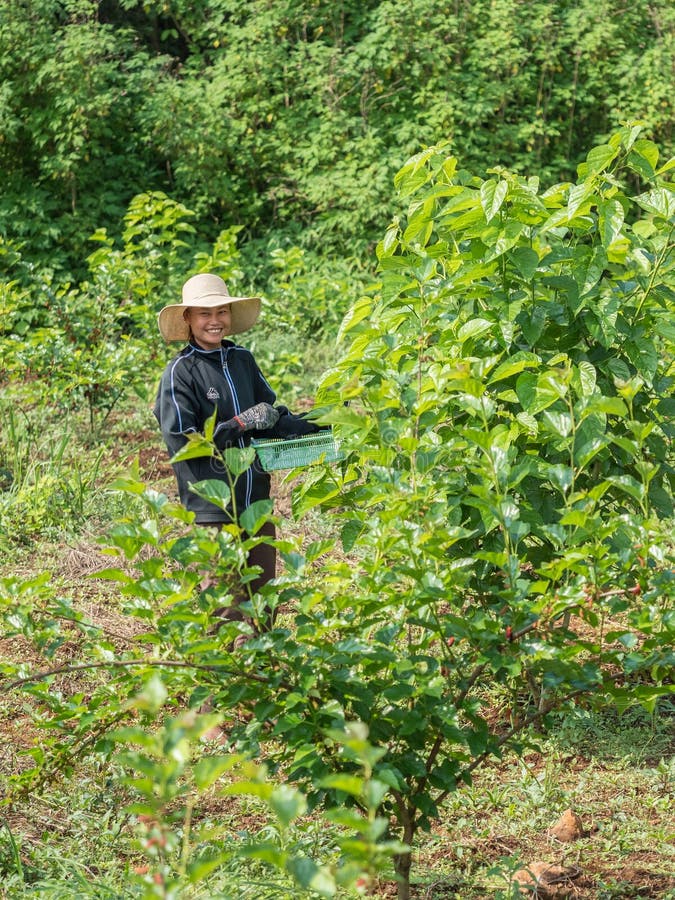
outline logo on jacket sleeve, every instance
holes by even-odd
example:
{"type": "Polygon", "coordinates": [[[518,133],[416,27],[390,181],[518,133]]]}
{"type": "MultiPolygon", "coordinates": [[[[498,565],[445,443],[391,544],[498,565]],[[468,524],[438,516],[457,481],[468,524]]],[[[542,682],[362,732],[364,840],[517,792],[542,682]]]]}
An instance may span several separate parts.
{"type": "Polygon", "coordinates": [[[212,386],[207,389],[206,396],[210,401],[215,401],[220,398],[220,394],[215,387],[212,386]]]}

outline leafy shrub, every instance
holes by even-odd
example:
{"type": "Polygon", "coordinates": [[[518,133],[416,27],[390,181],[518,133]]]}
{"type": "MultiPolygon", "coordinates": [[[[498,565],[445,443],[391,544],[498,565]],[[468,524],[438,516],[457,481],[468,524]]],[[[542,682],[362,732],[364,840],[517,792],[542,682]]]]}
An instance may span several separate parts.
{"type": "Polygon", "coordinates": [[[358,299],[372,276],[367,267],[352,259],[339,260],[329,259],[295,245],[279,246],[272,241],[261,250],[262,261],[252,258],[250,248],[244,248],[241,254],[263,286],[264,302],[261,318],[255,329],[244,337],[244,341],[254,352],[268,379],[284,402],[291,403],[296,399],[312,396],[325,371],[336,362],[335,337],[344,314],[358,299]]]}
{"type": "Polygon", "coordinates": [[[276,303],[267,311],[263,325],[266,329],[290,331],[314,342],[335,335],[347,309],[355,302],[362,287],[365,273],[361,272],[355,261],[345,260],[339,264],[334,261],[328,262],[296,246],[287,249],[277,248],[270,252],[272,273],[267,283],[267,291],[278,298],[276,303]]]}
{"type": "Polygon", "coordinates": [[[31,546],[38,536],[52,537],[70,529],[77,531],[93,509],[97,492],[96,484],[102,457],[102,450],[85,453],[73,453],[73,437],[70,423],[63,417],[56,421],[48,419],[43,409],[36,415],[34,410],[14,409],[10,403],[0,403],[0,548],[5,549],[17,546],[31,546]]]}
{"type": "MultiPolygon", "coordinates": [[[[321,400],[336,407],[330,419],[356,453],[340,478],[325,469],[308,478],[294,500],[298,516],[318,503],[338,509],[343,549],[358,562],[330,567],[320,617],[304,596],[307,631],[300,624],[297,635],[319,635],[311,670],[337,709],[370,723],[372,739],[388,748],[390,807],[407,844],[437,813],[440,800],[467,779],[483,758],[521,744],[522,726],[582,694],[651,706],[665,692],[673,630],[673,578],[664,544],[673,510],[672,395],[673,376],[672,193],[656,147],[630,126],[590,152],[579,168],[579,181],[540,191],[538,181],[496,169],[485,179],[474,177],[437,147],[410,159],[395,181],[409,204],[407,216],[393,223],[377,249],[382,275],[381,298],[364,298],[347,314],[342,334],[351,341],[339,365],[325,378],[321,400]],[[502,684],[515,698],[511,725],[493,726],[480,686],[485,684],[502,684]],[[650,186],[633,196],[636,175],[650,186]]],[[[302,758],[306,772],[326,763],[319,747],[302,758]]],[[[399,860],[404,879],[409,859],[399,860]]]]}
{"type": "MultiPolygon", "coordinates": [[[[210,694],[236,748],[251,755],[262,752],[338,823],[351,828],[365,807],[386,824],[377,839],[394,838],[400,900],[410,896],[411,847],[419,830],[429,828],[447,797],[469,782],[474,771],[492,757],[523,752],[550,713],[578,704],[642,705],[651,711],[672,689],[675,581],[672,568],[672,422],[669,412],[672,387],[671,194],[654,145],[629,126],[589,153],[576,182],[540,191],[537,180],[495,170],[485,180],[458,169],[456,160],[435,147],[409,161],[396,179],[409,211],[391,226],[377,250],[383,277],[380,297],[360,299],[347,316],[341,333],[352,341],[323,384],[321,400],[349,455],[340,466],[309,471],[293,499],[297,516],[319,505],[332,512],[341,547],[328,537],[302,548],[287,539],[277,541],[286,570],[243,607],[255,621],[265,618],[267,605],[283,611],[274,627],[233,650],[231,641],[248,626],[236,622],[210,629],[215,607],[229,601],[228,577],[252,578],[244,562],[272,508],[270,503],[254,504],[241,516],[245,533],[231,525],[216,535],[190,525],[186,512],[132,478],[118,484],[144,506],[110,531],[108,548],[125,563],[101,574],[118,582],[126,613],[146,623],[148,654],[120,652],[111,660],[93,629],[79,647],[85,666],[108,669],[110,681],[87,700],[86,729],[83,708],[33,687],[45,674],[25,675],[6,667],[10,687],[35,690],[58,733],[39,764],[21,777],[25,787],[78,757],[89,729],[101,736],[127,712],[126,704],[149,672],[161,667],[168,690],[196,707],[210,694]],[[369,791],[353,779],[360,769],[334,736],[351,722],[362,721],[374,750],[369,791]],[[217,596],[198,587],[206,569],[223,585],[217,596]],[[650,189],[631,194],[636,175],[650,182],[650,189]]],[[[16,604],[18,586],[10,585],[14,605],[8,633],[30,635],[48,650],[64,626],[49,604],[16,604]]],[[[208,480],[195,488],[217,505],[228,503],[228,486],[208,480]]],[[[251,463],[251,452],[228,451],[224,458],[234,478],[251,463]]],[[[211,455],[209,435],[192,438],[184,453],[211,455]]]]}
{"type": "Polygon", "coordinates": [[[553,565],[541,588],[559,584],[552,561],[567,547],[591,547],[608,519],[615,520],[673,516],[672,419],[673,408],[672,190],[657,169],[658,149],[632,127],[591,151],[579,168],[580,180],[539,192],[538,181],[497,170],[485,181],[458,170],[456,160],[435,147],[412,159],[396,178],[402,195],[411,197],[407,221],[394,223],[377,250],[383,275],[381,300],[363,299],[348,315],[342,329],[353,345],[325,383],[327,399],[358,401],[369,414],[343,413],[346,428],[357,432],[373,463],[370,480],[423,486],[436,479],[449,524],[459,529],[450,555],[467,558],[482,548],[468,583],[503,570],[514,586],[526,563],[536,581],[539,566],[553,565]],[[653,188],[632,197],[626,188],[638,176],[653,181],[653,188]]]}

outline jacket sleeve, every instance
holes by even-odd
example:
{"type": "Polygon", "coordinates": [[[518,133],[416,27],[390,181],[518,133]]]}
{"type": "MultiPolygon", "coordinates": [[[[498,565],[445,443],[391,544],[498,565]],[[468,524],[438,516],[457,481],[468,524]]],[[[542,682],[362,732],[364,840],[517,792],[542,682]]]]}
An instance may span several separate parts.
{"type": "Polygon", "coordinates": [[[312,434],[324,429],[307,419],[304,414],[293,414],[285,407],[278,406],[277,408],[281,413],[278,421],[274,429],[274,437],[289,438],[312,434]]]}
{"type": "Polygon", "coordinates": [[[223,450],[227,447],[232,445],[243,432],[241,425],[233,419],[231,419],[221,423],[217,423],[214,432],[213,440],[219,450],[223,450]]]}
{"type": "MultiPolygon", "coordinates": [[[[187,440],[185,435],[189,433],[204,433],[204,415],[198,403],[190,374],[184,365],[178,360],[169,366],[162,376],[154,410],[154,414],[159,423],[166,446],[171,456],[183,447],[187,440]]],[[[242,429],[234,419],[226,422],[217,424],[213,439],[220,449],[237,439],[242,429]]]]}
{"type": "Polygon", "coordinates": [[[190,402],[187,386],[181,377],[179,369],[180,363],[174,360],[165,370],[161,379],[154,409],[154,414],[157,419],[166,445],[170,455],[175,454],[185,443],[184,432],[198,432],[196,411],[190,402]]]}

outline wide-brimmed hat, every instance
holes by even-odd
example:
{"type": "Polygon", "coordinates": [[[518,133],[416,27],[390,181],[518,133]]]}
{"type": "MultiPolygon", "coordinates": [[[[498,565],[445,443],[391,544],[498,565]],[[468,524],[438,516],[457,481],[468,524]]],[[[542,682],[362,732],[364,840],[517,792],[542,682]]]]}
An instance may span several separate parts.
{"type": "Polygon", "coordinates": [[[231,305],[231,334],[239,334],[251,328],[259,317],[261,302],[260,298],[231,296],[223,279],[217,275],[204,273],[193,276],[182,287],[182,303],[165,306],[158,314],[158,324],[161,335],[168,342],[189,340],[189,326],[183,316],[185,309],[193,307],[216,307],[226,304],[231,305]]]}

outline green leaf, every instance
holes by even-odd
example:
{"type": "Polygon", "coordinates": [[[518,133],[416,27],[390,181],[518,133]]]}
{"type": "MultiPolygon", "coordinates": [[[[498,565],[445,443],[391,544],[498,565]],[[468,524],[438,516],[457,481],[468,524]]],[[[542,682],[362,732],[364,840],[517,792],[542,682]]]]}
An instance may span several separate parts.
{"type": "Polygon", "coordinates": [[[365,526],[357,520],[351,520],[344,523],[341,530],[341,540],[344,553],[349,553],[355,545],[365,526]]]}
{"type": "Polygon", "coordinates": [[[368,416],[348,406],[337,406],[329,411],[322,419],[328,424],[339,426],[339,432],[340,436],[350,437],[353,436],[361,439],[365,438],[371,427],[372,423],[368,416]]]}
{"type": "Polygon", "coordinates": [[[621,235],[625,215],[623,206],[618,200],[610,199],[599,202],[599,230],[603,247],[607,250],[621,235]]]}
{"type": "Polygon", "coordinates": [[[357,326],[362,321],[370,317],[372,313],[373,301],[368,297],[364,297],[355,303],[346,314],[340,327],[336,340],[338,344],[341,343],[349,331],[357,326]]]}
{"type": "Polygon", "coordinates": [[[106,568],[104,569],[99,569],[89,577],[99,578],[105,580],[117,581],[121,583],[128,583],[133,579],[126,571],[116,568],[106,568]]]}
{"type": "Polygon", "coordinates": [[[675,322],[668,321],[661,319],[654,323],[654,329],[656,333],[665,338],[672,343],[675,344],[675,322]]]}
{"type": "MultiPolygon", "coordinates": [[[[603,448],[607,446],[608,438],[603,434],[596,434],[589,436],[582,434],[581,429],[577,433],[575,441],[574,458],[575,462],[579,467],[584,468],[603,448]]],[[[596,417],[590,417],[594,422],[596,417]]]]}
{"type": "Polygon", "coordinates": [[[273,500],[263,499],[250,504],[239,516],[239,520],[244,530],[251,536],[256,535],[264,522],[268,521],[273,512],[274,504],[273,500]]]}
{"type": "Polygon", "coordinates": [[[229,484],[221,480],[215,479],[209,479],[190,485],[190,489],[199,496],[218,506],[220,509],[225,510],[229,507],[232,497],[232,492],[229,484]]]}
{"type": "Polygon", "coordinates": [[[607,144],[594,147],[587,155],[586,161],[578,166],[577,171],[580,179],[585,179],[604,171],[619,153],[619,148],[607,144]]]}
{"type": "MultiPolygon", "coordinates": [[[[579,296],[582,297],[590,292],[601,279],[603,272],[607,265],[607,257],[603,247],[595,247],[582,263],[580,263],[575,273],[575,278],[579,286],[579,296]]],[[[575,251],[575,258],[578,252],[585,251],[588,249],[583,247],[575,251]]]]}
{"type": "Polygon", "coordinates": [[[655,178],[659,155],[659,150],[656,144],[651,141],[644,139],[634,141],[627,158],[627,165],[635,169],[649,181],[655,178]]]}
{"type": "Polygon", "coordinates": [[[659,362],[657,349],[653,341],[643,338],[639,338],[633,341],[627,341],[624,347],[626,355],[635,366],[639,373],[650,383],[657,371],[659,362]]]}
{"type": "Polygon", "coordinates": [[[466,188],[459,191],[446,205],[441,211],[440,218],[441,223],[451,228],[456,228],[457,218],[453,215],[459,212],[468,210],[472,212],[477,212],[476,208],[480,202],[480,193],[470,188],[466,188]]]}
{"type": "Polygon", "coordinates": [[[670,191],[665,188],[656,188],[651,191],[642,194],[635,198],[636,202],[644,209],[664,219],[670,219],[675,213],[675,199],[670,191]]]}
{"type": "Polygon", "coordinates": [[[401,790],[403,786],[403,775],[396,769],[387,765],[381,765],[376,768],[375,775],[382,783],[396,790],[401,790]]]}
{"type": "Polygon", "coordinates": [[[216,855],[207,857],[200,856],[200,858],[189,863],[186,869],[188,880],[191,884],[196,884],[205,880],[207,876],[229,860],[233,856],[232,852],[224,852],[216,855]]]}
{"type": "Polygon", "coordinates": [[[320,780],[319,786],[335,790],[341,791],[357,798],[361,796],[364,785],[364,780],[357,776],[344,773],[336,773],[325,777],[320,780]]]}
{"type": "Polygon", "coordinates": [[[614,476],[610,475],[605,477],[605,481],[615,486],[632,497],[640,503],[645,499],[645,486],[630,476],[626,475],[620,476],[614,476]]]}
{"type": "Polygon", "coordinates": [[[571,467],[558,464],[559,465],[547,465],[543,467],[543,473],[560,492],[564,495],[569,491],[574,481],[574,471],[571,467]]]}
{"type": "Polygon", "coordinates": [[[546,409],[560,399],[566,397],[567,389],[565,385],[554,372],[544,372],[538,376],[533,373],[525,373],[519,377],[516,383],[516,391],[519,400],[525,411],[533,415],[546,409]]]}
{"type": "Polygon", "coordinates": [[[133,708],[155,713],[163,706],[168,695],[167,689],[162,680],[159,676],[153,675],[145,684],[141,692],[134,697],[132,701],[133,708]]]}
{"type": "Polygon", "coordinates": [[[237,781],[225,784],[221,789],[222,793],[227,796],[254,796],[268,802],[271,795],[274,789],[273,785],[267,782],[256,780],[248,781],[237,781]]]}
{"type": "Polygon", "coordinates": [[[675,157],[670,157],[664,164],[656,173],[659,177],[663,175],[675,168],[675,157]]]}
{"type": "Polygon", "coordinates": [[[658,402],[657,407],[659,413],[666,418],[675,421],[675,397],[665,397],[658,402]]]}
{"type": "Polygon", "coordinates": [[[377,247],[376,252],[379,259],[393,254],[399,245],[398,234],[399,236],[399,221],[397,217],[386,231],[384,237],[377,247]]]}
{"type": "Polygon", "coordinates": [[[459,328],[458,335],[459,340],[463,342],[469,339],[485,333],[493,328],[494,322],[480,318],[475,318],[466,322],[459,328]]]}
{"type": "MultiPolygon", "coordinates": [[[[584,203],[588,203],[589,199],[594,196],[594,187],[593,182],[589,180],[578,185],[573,186],[569,193],[566,214],[567,221],[572,221],[584,203]]],[[[550,228],[550,220],[545,226],[550,228]]]]}
{"type": "Polygon", "coordinates": [[[390,790],[390,785],[376,778],[372,778],[366,781],[362,794],[364,802],[368,809],[375,810],[379,808],[383,800],[390,790]]]}
{"type": "Polygon", "coordinates": [[[294,492],[292,499],[292,509],[294,517],[300,517],[306,514],[309,510],[338,496],[340,492],[340,486],[324,472],[320,472],[316,481],[307,481],[298,491],[294,492]]]}
{"type": "Polygon", "coordinates": [[[330,821],[345,828],[353,829],[358,832],[362,830],[365,826],[367,821],[357,810],[343,807],[336,807],[326,810],[325,817],[330,821]]]}
{"type": "Polygon", "coordinates": [[[240,855],[259,860],[281,870],[285,869],[288,861],[288,854],[284,851],[271,844],[257,843],[242,847],[238,851],[240,855]]]}
{"type": "Polygon", "coordinates": [[[142,495],[146,489],[146,485],[137,478],[133,476],[121,476],[113,480],[109,485],[110,490],[125,492],[138,495],[142,495]]]}
{"type": "Polygon", "coordinates": [[[194,778],[196,786],[202,791],[212,786],[224,773],[228,772],[240,762],[241,758],[238,754],[229,756],[213,756],[203,757],[194,765],[194,778]]]}
{"type": "Polygon", "coordinates": [[[181,461],[196,458],[209,457],[214,455],[215,451],[214,447],[202,434],[190,433],[187,436],[187,442],[170,460],[171,464],[181,461]]]}
{"type": "Polygon", "coordinates": [[[533,278],[539,264],[539,257],[536,251],[528,247],[517,247],[509,252],[508,258],[523,277],[525,279],[529,281],[533,278]]]}
{"type": "Polygon", "coordinates": [[[599,396],[590,398],[588,405],[584,411],[584,416],[592,414],[601,413],[607,415],[611,415],[623,418],[628,414],[628,410],[623,400],[618,397],[607,397],[599,396]]]}
{"type": "MultiPolygon", "coordinates": [[[[135,744],[149,750],[155,749],[156,743],[155,738],[139,727],[131,726],[119,728],[109,733],[110,740],[116,743],[129,744],[135,744]]],[[[136,754],[128,753],[124,757],[130,760],[135,759],[136,754]]]]}
{"type": "Polygon", "coordinates": [[[615,380],[618,380],[624,382],[628,382],[631,377],[631,372],[628,366],[624,360],[616,357],[608,361],[607,366],[615,380]]]}
{"type": "Polygon", "coordinates": [[[608,439],[605,434],[606,428],[606,418],[605,414],[591,413],[585,417],[578,427],[575,434],[575,461],[581,465],[586,465],[591,458],[607,443],[608,439]]]}
{"type": "Polygon", "coordinates": [[[256,453],[255,449],[251,446],[244,448],[230,447],[223,450],[223,457],[228,470],[234,476],[238,476],[244,473],[253,463],[255,459],[256,453]]]}
{"type": "Polygon", "coordinates": [[[629,688],[610,685],[605,687],[607,694],[612,697],[614,704],[622,711],[639,704],[643,706],[648,713],[653,714],[657,703],[660,698],[675,695],[675,686],[668,684],[662,685],[640,684],[631,684],[629,688]]]}
{"type": "Polygon", "coordinates": [[[540,357],[533,353],[525,351],[520,351],[498,366],[491,376],[488,383],[492,384],[498,381],[503,380],[528,368],[532,368],[538,366],[541,361],[540,357]]]}
{"type": "Polygon", "coordinates": [[[404,232],[403,238],[406,242],[411,243],[415,242],[425,247],[433,230],[433,223],[431,217],[433,209],[433,201],[430,199],[426,201],[410,216],[408,224],[404,232]]]}
{"type": "Polygon", "coordinates": [[[214,412],[205,420],[204,427],[204,438],[211,443],[213,442],[213,437],[218,413],[217,406],[214,406],[214,412]]]}
{"type": "Polygon", "coordinates": [[[597,373],[594,365],[586,360],[581,360],[577,367],[579,378],[579,395],[582,397],[590,397],[594,392],[597,380],[597,373]]]}
{"type": "Polygon", "coordinates": [[[436,152],[434,148],[428,148],[410,158],[402,168],[398,171],[394,177],[394,184],[401,197],[405,197],[414,193],[422,186],[433,177],[433,173],[427,170],[425,166],[432,156],[436,152]]]}
{"type": "MultiPolygon", "coordinates": [[[[510,220],[506,223],[504,227],[499,230],[496,240],[485,257],[486,261],[491,261],[506,253],[516,245],[526,226],[522,222],[510,220]]],[[[484,240],[486,235],[483,235],[484,240]]]]}
{"type": "Polygon", "coordinates": [[[311,858],[304,856],[296,856],[288,858],[286,869],[294,878],[300,887],[322,897],[333,897],[337,891],[337,887],[335,881],[327,868],[318,866],[311,858]]]}
{"type": "Polygon", "coordinates": [[[548,410],[543,413],[543,419],[548,425],[551,430],[561,437],[567,437],[571,434],[572,428],[572,418],[570,414],[566,413],[552,412],[548,410]]]}
{"type": "Polygon", "coordinates": [[[652,482],[649,488],[649,502],[652,507],[657,513],[661,519],[668,519],[673,517],[675,507],[674,505],[672,491],[663,489],[660,485],[657,485],[652,482]]]}
{"type": "Polygon", "coordinates": [[[543,304],[537,304],[523,311],[517,318],[525,338],[531,345],[535,345],[542,334],[547,320],[547,316],[546,309],[543,304]]]}
{"type": "Polygon", "coordinates": [[[305,551],[305,555],[308,562],[314,562],[332,550],[335,546],[335,542],[333,538],[324,538],[322,539],[310,542],[306,547],[305,551]]]}
{"type": "Polygon", "coordinates": [[[516,416],[516,420],[522,427],[525,432],[533,437],[537,435],[538,429],[538,424],[536,418],[528,412],[519,412],[516,416]]]}
{"type": "Polygon", "coordinates": [[[287,828],[293,821],[306,812],[307,804],[304,796],[297,790],[288,785],[280,785],[273,790],[268,802],[270,807],[283,827],[287,828]]]}
{"type": "Polygon", "coordinates": [[[489,223],[499,211],[508,192],[508,184],[505,180],[496,181],[491,179],[481,184],[480,195],[480,200],[485,216],[486,222],[489,223]]]}

